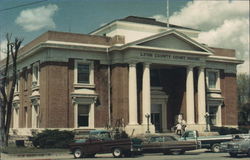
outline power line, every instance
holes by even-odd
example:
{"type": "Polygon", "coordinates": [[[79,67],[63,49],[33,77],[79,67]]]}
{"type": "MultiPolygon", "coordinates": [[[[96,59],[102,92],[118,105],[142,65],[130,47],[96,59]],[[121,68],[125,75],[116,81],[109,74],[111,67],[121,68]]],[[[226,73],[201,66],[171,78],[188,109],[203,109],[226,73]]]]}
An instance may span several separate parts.
{"type": "Polygon", "coordinates": [[[41,3],[49,0],[40,0],[42,1],[33,2],[19,5],[16,6],[3,9],[0,10],[0,12],[6,11],[9,10],[18,8],[27,6],[36,4],[41,3]]]}

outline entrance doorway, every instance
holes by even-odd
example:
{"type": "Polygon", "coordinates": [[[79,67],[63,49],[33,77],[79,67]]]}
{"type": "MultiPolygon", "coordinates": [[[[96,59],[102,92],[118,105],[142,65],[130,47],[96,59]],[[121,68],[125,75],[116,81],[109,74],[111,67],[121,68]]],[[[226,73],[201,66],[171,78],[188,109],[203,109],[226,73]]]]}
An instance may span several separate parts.
{"type": "Polygon", "coordinates": [[[155,127],[155,131],[158,132],[162,132],[162,105],[160,104],[152,104],[151,109],[151,122],[155,127]]]}
{"type": "Polygon", "coordinates": [[[162,87],[151,87],[151,122],[155,127],[155,132],[167,132],[167,97],[168,97],[164,91],[163,91],[162,87]]]}

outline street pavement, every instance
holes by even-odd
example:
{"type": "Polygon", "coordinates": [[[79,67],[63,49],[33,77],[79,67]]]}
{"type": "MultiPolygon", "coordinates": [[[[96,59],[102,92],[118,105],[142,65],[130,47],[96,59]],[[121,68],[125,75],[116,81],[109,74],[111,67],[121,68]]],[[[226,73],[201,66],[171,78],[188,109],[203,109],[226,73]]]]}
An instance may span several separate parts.
{"type": "MultiPolygon", "coordinates": [[[[243,155],[236,158],[234,158],[230,157],[228,153],[215,153],[209,152],[203,149],[199,150],[191,151],[186,152],[184,155],[164,155],[160,153],[152,154],[146,154],[132,158],[113,158],[112,154],[98,154],[93,158],[83,158],[81,159],[88,160],[115,160],[117,159],[122,160],[120,159],[128,160],[126,159],[135,160],[228,160],[237,160],[235,159],[249,160],[250,158],[246,156],[243,155]]],[[[3,155],[1,160],[73,160],[74,158],[72,154],[65,154],[61,155],[57,155],[33,157],[15,157],[11,156],[3,155]]]]}

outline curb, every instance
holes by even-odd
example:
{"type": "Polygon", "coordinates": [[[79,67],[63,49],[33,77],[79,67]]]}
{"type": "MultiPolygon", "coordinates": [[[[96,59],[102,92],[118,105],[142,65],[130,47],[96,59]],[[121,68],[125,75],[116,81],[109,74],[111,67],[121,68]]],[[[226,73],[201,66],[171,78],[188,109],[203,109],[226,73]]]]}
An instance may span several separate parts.
{"type": "Polygon", "coordinates": [[[45,159],[42,157],[49,157],[47,158],[54,157],[66,157],[73,156],[69,153],[32,153],[16,154],[11,154],[1,153],[0,160],[10,159],[12,160],[16,159],[31,158],[40,159],[38,158],[42,159],[40,158],[45,159]]]}

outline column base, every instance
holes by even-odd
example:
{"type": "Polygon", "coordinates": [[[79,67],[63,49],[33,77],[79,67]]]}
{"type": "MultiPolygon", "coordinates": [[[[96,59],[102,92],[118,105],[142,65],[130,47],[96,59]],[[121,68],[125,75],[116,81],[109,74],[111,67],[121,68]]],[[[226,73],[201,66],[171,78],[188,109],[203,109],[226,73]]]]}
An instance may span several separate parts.
{"type": "MultiPolygon", "coordinates": [[[[148,129],[147,125],[142,124],[142,125],[135,124],[137,125],[127,125],[125,128],[126,133],[130,136],[134,136],[142,134],[146,134],[147,132],[147,127],[148,129]]],[[[151,124],[149,126],[149,130],[150,134],[154,134],[155,132],[155,126],[151,124]]]]}

